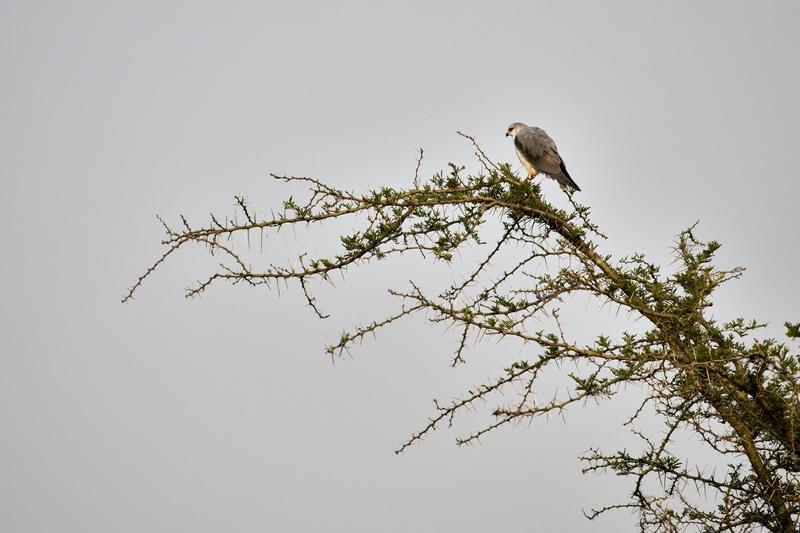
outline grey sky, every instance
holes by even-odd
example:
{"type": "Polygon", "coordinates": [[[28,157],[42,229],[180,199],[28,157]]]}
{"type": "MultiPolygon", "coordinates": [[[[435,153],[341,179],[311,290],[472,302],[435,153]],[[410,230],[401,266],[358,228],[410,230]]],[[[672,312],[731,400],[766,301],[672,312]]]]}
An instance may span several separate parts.
{"type": "MultiPolygon", "coordinates": [[[[206,217],[209,211],[229,212],[233,194],[243,194],[263,210],[276,206],[286,190],[264,177],[268,171],[323,177],[345,188],[410,182],[416,147],[426,148],[424,168],[432,172],[450,160],[473,164],[469,149],[454,131],[474,134],[492,157],[519,165],[504,130],[513,120],[543,127],[554,138],[586,202],[610,235],[607,252],[645,251],[665,262],[676,232],[699,219],[699,235],[721,241],[720,263],[748,266],[746,276],[718,295],[717,316],[751,315],[772,322],[771,334],[778,335],[783,320],[799,320],[797,169],[800,165],[800,75],[798,67],[800,8],[796,2],[294,2],[27,2],[0,1],[0,215],[3,225],[0,381],[0,530],[13,532],[332,531],[614,531],[634,525],[623,512],[589,525],[579,511],[626,496],[627,483],[613,476],[580,476],[577,456],[592,444],[612,448],[625,401],[569,412],[567,424],[555,419],[487,436],[482,445],[461,450],[444,430],[399,458],[391,452],[432,413],[432,397],[446,398],[495,373],[494,346],[479,348],[462,370],[448,368],[452,335],[417,319],[397,326],[354,352],[354,360],[331,365],[321,352],[326,338],[392,307],[385,284],[414,276],[432,284],[449,276],[448,268],[413,262],[354,271],[340,290],[322,288],[320,298],[334,318],[319,323],[296,292],[273,293],[220,286],[199,300],[183,300],[182,288],[214,267],[200,254],[185,254],[148,282],[131,306],[118,304],[123,291],[159,252],[161,233],[153,215],[206,217]]],[[[275,241],[274,258],[294,245],[288,235],[275,241]]],[[[308,248],[325,247],[327,236],[303,237],[308,248]]],[[[551,181],[546,194],[561,194],[551,181]]]]}

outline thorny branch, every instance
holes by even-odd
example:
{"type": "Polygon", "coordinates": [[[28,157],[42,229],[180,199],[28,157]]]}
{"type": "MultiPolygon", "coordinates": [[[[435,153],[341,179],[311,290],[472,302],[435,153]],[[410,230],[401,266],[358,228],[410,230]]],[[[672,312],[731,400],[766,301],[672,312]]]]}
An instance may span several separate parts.
{"type": "MultiPolygon", "coordinates": [[[[184,216],[176,229],[159,219],[165,229],[164,253],[138,278],[122,300],[129,301],[145,280],[178,250],[197,243],[222,260],[217,271],[186,290],[188,296],[198,295],[220,280],[257,286],[296,282],[310,307],[321,318],[326,318],[312,293],[313,283],[361,264],[406,252],[452,263],[455,253],[468,243],[483,244],[479,233],[490,214],[502,216],[503,231],[471,272],[438,294],[428,294],[411,282],[409,289],[389,291],[403,303],[399,312],[344,333],[326,352],[335,358],[387,325],[422,311],[433,322],[457,326],[460,335],[450,364],[464,363],[468,342],[488,338],[523,341],[526,357],[511,364],[496,378],[447,403],[435,402],[436,413],[396,451],[401,453],[446,423],[449,428],[457,415],[497,398],[512,399],[491,409],[494,421],[456,441],[461,445],[472,443],[499,427],[566,411],[571,405],[612,398],[626,385],[634,384],[647,393],[626,424],[642,441],[642,450],[605,453],[593,447],[583,458],[586,472],[609,470],[634,480],[629,500],[586,513],[590,519],[613,509],[636,510],[642,531],[678,531],[690,527],[712,531],[794,531],[800,508],[799,472],[800,386],[798,360],[784,343],[752,336],[765,325],[741,318],[721,325],[708,314],[712,294],[723,282],[740,277],[742,269],[719,270],[711,263],[719,244],[697,240],[694,226],[680,233],[674,246],[674,272],[666,273],[640,253],[616,259],[601,254],[594,240],[607,238],[590,218],[590,211],[568,194],[569,212],[546,202],[538,185],[518,179],[507,164],[493,163],[472,136],[458,132],[473,145],[481,170],[473,176],[458,164],[422,183],[419,173],[424,153],[420,150],[410,189],[381,188],[363,193],[342,190],[310,177],[272,176],[278,180],[306,185],[306,200],[287,199],[279,211],[262,218],[239,196],[233,218],[212,216],[209,224],[194,226],[184,216]],[[359,228],[340,237],[341,252],[324,258],[300,254],[293,263],[252,268],[237,249],[237,237],[244,237],[249,248],[251,231],[263,237],[284,228],[327,223],[336,219],[351,219],[359,228]],[[570,338],[559,318],[559,305],[580,293],[648,323],[644,333],[626,333],[616,340],[603,335],[587,344],[570,338]],[[724,471],[712,472],[683,463],[671,449],[678,432],[691,432],[728,463],[724,471]],[[569,363],[571,387],[552,396],[543,394],[541,375],[548,370],[565,368],[569,363]],[[647,436],[635,426],[643,413],[655,413],[663,421],[664,433],[658,440],[647,436]],[[512,248],[525,253],[510,262],[502,253],[512,248]],[[498,273],[493,264],[505,265],[498,273]]],[[[800,325],[786,323],[788,336],[800,338],[800,325]]]]}

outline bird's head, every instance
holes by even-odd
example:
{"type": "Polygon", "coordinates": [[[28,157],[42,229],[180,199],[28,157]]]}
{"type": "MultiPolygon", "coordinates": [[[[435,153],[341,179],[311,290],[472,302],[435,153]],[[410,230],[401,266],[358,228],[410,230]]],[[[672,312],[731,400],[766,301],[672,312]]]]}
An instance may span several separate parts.
{"type": "Polygon", "coordinates": [[[515,137],[519,131],[528,126],[520,122],[516,122],[509,125],[506,132],[506,137],[515,137]]]}

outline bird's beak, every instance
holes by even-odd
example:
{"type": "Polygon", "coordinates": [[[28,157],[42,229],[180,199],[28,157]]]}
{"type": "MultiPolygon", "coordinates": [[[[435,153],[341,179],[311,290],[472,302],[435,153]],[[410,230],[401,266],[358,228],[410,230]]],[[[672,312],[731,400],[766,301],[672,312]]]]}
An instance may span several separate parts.
{"type": "Polygon", "coordinates": [[[511,134],[507,132],[505,135],[507,137],[509,137],[511,134]]]}

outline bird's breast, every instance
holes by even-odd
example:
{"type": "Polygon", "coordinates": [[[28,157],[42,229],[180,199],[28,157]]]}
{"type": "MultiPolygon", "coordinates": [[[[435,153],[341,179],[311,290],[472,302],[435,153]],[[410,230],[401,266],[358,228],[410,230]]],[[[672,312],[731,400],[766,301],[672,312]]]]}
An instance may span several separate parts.
{"type": "Polygon", "coordinates": [[[538,169],[536,169],[530,161],[526,158],[524,154],[520,149],[515,146],[516,153],[520,161],[528,172],[533,175],[535,175],[538,173],[538,169]]]}

